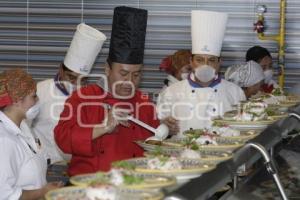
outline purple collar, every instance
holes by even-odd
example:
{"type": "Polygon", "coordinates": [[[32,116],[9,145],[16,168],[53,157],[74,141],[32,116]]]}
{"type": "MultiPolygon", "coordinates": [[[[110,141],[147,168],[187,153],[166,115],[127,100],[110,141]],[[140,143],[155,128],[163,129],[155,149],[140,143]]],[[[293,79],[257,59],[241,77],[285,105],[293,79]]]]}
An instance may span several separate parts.
{"type": "MultiPolygon", "coordinates": [[[[200,85],[200,84],[193,80],[192,80],[191,76],[191,72],[190,75],[188,77],[188,81],[191,86],[195,88],[206,88],[200,85]]],[[[211,85],[207,86],[213,88],[221,82],[221,77],[219,74],[216,79],[211,83],[209,84],[211,85]]]]}
{"type": "Polygon", "coordinates": [[[68,91],[66,89],[64,85],[60,82],[59,78],[59,74],[57,74],[54,79],[55,86],[66,96],[69,96],[70,95],[68,91]]]}

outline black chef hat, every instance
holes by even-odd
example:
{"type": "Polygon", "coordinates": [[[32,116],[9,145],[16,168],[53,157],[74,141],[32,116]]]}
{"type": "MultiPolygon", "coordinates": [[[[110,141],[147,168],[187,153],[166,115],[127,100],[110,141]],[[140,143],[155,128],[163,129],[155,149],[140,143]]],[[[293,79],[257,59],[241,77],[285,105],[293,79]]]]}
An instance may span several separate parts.
{"type": "Polygon", "coordinates": [[[147,20],[147,10],[121,6],[114,9],[113,23],[112,28],[110,43],[109,55],[108,59],[110,62],[114,62],[128,64],[143,64],[144,51],[147,20]]]}

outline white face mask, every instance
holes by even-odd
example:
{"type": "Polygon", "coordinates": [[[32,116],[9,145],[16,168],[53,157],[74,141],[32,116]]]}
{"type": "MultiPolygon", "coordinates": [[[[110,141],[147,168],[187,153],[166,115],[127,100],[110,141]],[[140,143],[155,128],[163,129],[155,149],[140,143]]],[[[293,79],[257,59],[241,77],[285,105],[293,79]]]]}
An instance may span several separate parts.
{"type": "Polygon", "coordinates": [[[266,83],[268,83],[272,80],[273,76],[273,70],[269,69],[270,70],[265,70],[264,73],[265,78],[264,81],[266,83]]]}
{"type": "Polygon", "coordinates": [[[188,78],[189,74],[190,73],[181,73],[181,79],[184,80],[188,78]]]}
{"type": "Polygon", "coordinates": [[[75,91],[77,90],[77,85],[72,84],[70,83],[66,83],[65,81],[65,87],[68,92],[70,95],[75,91]]]}
{"type": "Polygon", "coordinates": [[[205,83],[210,81],[216,77],[216,73],[215,75],[216,70],[212,67],[208,65],[202,65],[204,66],[200,66],[196,68],[194,73],[197,79],[200,80],[200,81],[205,83]]]}
{"type": "Polygon", "coordinates": [[[27,110],[25,116],[26,114],[26,119],[32,120],[36,118],[39,113],[40,109],[40,105],[41,104],[37,103],[35,105],[31,107],[27,110]]]}

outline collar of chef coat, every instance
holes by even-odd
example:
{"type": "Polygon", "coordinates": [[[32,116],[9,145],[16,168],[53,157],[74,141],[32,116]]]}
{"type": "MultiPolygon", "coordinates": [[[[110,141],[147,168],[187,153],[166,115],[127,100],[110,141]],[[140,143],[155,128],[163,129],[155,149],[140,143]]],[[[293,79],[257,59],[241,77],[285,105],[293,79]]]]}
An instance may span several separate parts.
{"type": "Polygon", "coordinates": [[[174,83],[179,82],[179,80],[173,76],[172,75],[168,75],[167,78],[168,82],[169,80],[169,85],[173,84],[174,83]]]}
{"type": "Polygon", "coordinates": [[[63,83],[60,82],[59,78],[59,74],[56,74],[55,78],[54,79],[55,86],[64,94],[62,95],[69,96],[70,96],[70,93],[68,92],[63,84],[63,83]]]}
{"type": "MultiPolygon", "coordinates": [[[[194,76],[193,72],[192,74],[191,72],[190,75],[188,77],[188,83],[194,88],[207,88],[200,85],[200,84],[193,80],[194,76]]],[[[209,83],[211,84],[207,87],[213,88],[221,82],[221,77],[222,76],[218,75],[217,76],[212,83],[209,83]]]]}
{"type": "Polygon", "coordinates": [[[20,128],[10,119],[1,111],[0,112],[0,120],[3,124],[7,130],[8,131],[15,135],[23,135],[20,133],[22,133],[20,128]]]}

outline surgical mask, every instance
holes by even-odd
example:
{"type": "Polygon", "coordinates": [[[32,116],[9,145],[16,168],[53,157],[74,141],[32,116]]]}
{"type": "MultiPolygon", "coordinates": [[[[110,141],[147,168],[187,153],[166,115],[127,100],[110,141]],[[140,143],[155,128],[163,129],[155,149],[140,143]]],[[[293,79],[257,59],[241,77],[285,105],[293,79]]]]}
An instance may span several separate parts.
{"type": "Polygon", "coordinates": [[[210,81],[216,77],[216,73],[215,75],[216,70],[212,67],[208,65],[204,65],[200,67],[198,67],[196,68],[194,73],[197,79],[200,80],[200,81],[205,83],[210,81]]]}
{"type": "Polygon", "coordinates": [[[39,113],[40,109],[40,105],[41,104],[37,103],[35,105],[31,107],[27,110],[25,116],[26,114],[26,119],[32,120],[36,118],[39,113]]]}
{"type": "Polygon", "coordinates": [[[189,74],[190,73],[181,73],[181,79],[184,80],[188,78],[189,74]]]}
{"type": "Polygon", "coordinates": [[[77,85],[73,85],[73,83],[70,87],[70,94],[77,90],[77,85]]]}
{"type": "Polygon", "coordinates": [[[65,83],[65,87],[68,92],[70,95],[75,91],[77,90],[77,85],[75,85],[71,83],[65,83]]]}
{"type": "Polygon", "coordinates": [[[264,81],[266,83],[268,83],[272,80],[273,76],[273,70],[269,69],[270,70],[265,70],[264,73],[265,78],[264,81]]]}

